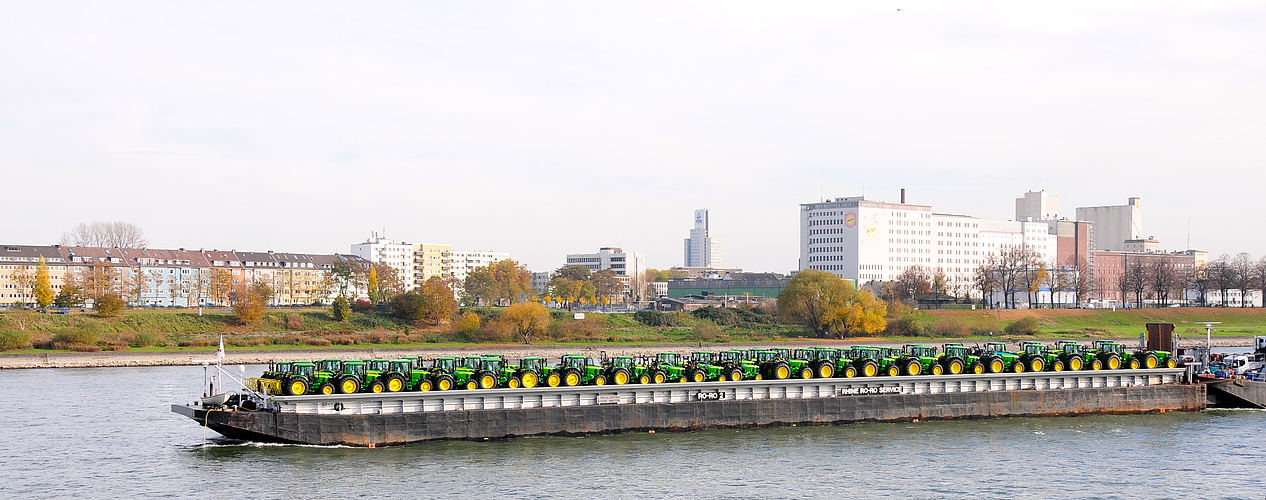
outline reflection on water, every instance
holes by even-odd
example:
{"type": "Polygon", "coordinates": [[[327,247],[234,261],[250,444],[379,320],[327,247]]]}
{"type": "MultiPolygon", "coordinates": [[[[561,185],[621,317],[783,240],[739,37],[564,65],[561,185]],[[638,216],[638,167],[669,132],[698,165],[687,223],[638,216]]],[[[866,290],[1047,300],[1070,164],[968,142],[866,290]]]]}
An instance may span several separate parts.
{"type": "Polygon", "coordinates": [[[544,437],[486,441],[446,441],[377,449],[244,443],[227,440],[168,410],[168,404],[191,401],[203,377],[198,367],[0,371],[0,439],[7,451],[0,455],[0,470],[7,472],[0,488],[5,497],[88,496],[191,496],[232,483],[251,489],[244,497],[310,498],[315,494],[336,497],[424,498],[438,496],[556,496],[750,498],[824,497],[883,498],[1262,498],[1266,411],[1242,411],[928,422],[615,435],[578,438],[544,437]]]}

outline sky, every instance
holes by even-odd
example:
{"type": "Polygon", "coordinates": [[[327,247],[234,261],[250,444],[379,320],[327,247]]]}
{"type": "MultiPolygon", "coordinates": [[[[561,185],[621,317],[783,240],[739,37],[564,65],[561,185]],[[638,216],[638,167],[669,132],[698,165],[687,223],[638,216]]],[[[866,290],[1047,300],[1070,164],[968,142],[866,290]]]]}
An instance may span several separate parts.
{"type": "Polygon", "coordinates": [[[896,202],[903,187],[911,203],[932,205],[935,211],[1006,220],[1014,217],[1014,199],[1029,190],[1047,190],[1070,218],[1078,206],[1121,205],[1130,197],[1142,198],[1145,232],[1166,248],[1266,255],[1261,229],[1266,208],[1266,4],[1259,2],[937,2],[876,0],[849,2],[594,2],[590,1],[370,2],[95,2],[11,1],[0,18],[0,196],[9,212],[0,219],[0,243],[51,244],[79,222],[124,220],[144,228],[152,247],[343,253],[375,232],[411,243],[448,243],[461,250],[504,250],[538,272],[560,267],[567,255],[612,246],[645,253],[652,268],[680,265],[694,210],[706,206],[727,267],[783,273],[798,268],[799,204],[849,195],[896,202]]]}

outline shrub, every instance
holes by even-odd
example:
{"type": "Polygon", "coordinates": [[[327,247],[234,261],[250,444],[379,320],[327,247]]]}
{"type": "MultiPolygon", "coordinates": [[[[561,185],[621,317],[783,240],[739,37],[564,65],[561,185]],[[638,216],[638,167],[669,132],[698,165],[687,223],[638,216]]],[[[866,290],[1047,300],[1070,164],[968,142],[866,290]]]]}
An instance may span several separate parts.
{"type": "Polygon", "coordinates": [[[80,352],[97,352],[102,349],[96,345],[90,344],[82,344],[78,343],[76,344],[72,344],[68,346],[68,349],[73,351],[80,352]]]}
{"type": "Polygon", "coordinates": [[[1004,331],[1008,334],[1017,335],[1036,335],[1040,330],[1041,323],[1039,319],[1032,316],[1028,316],[1014,321],[1006,326],[1004,331]]]}
{"type": "Polygon", "coordinates": [[[133,337],[133,343],[138,347],[152,347],[164,343],[166,339],[165,335],[160,333],[138,332],[133,337]]]}
{"type": "Polygon", "coordinates": [[[478,315],[472,312],[465,312],[453,321],[452,326],[453,330],[458,332],[467,333],[472,332],[479,329],[481,325],[481,321],[478,315]]]}
{"type": "Polygon", "coordinates": [[[94,307],[98,315],[106,317],[113,317],[119,315],[126,306],[125,302],[121,298],[116,295],[105,295],[95,299],[94,303],[94,307]]]}
{"type": "Polygon", "coordinates": [[[306,343],[311,346],[327,346],[331,345],[331,341],[323,338],[317,337],[307,339],[306,343]]]}
{"type": "Polygon", "coordinates": [[[87,330],[71,329],[65,329],[56,333],[53,337],[53,344],[59,348],[73,348],[72,346],[77,344],[96,345],[100,340],[99,335],[95,332],[87,330]]]}
{"type": "Polygon", "coordinates": [[[353,311],[362,313],[371,311],[374,309],[374,305],[370,301],[363,299],[357,299],[350,306],[353,311]]]}
{"type": "Polygon", "coordinates": [[[937,336],[955,338],[959,338],[968,336],[970,331],[964,323],[956,319],[950,318],[942,318],[935,323],[931,328],[932,333],[937,336]]]}
{"type": "Polygon", "coordinates": [[[710,321],[704,321],[693,328],[693,333],[686,337],[690,339],[699,341],[710,342],[718,339],[719,333],[719,327],[714,323],[710,321]]]}
{"type": "Polygon", "coordinates": [[[9,350],[24,349],[31,346],[31,339],[30,334],[24,331],[19,331],[8,330],[4,331],[0,331],[0,351],[9,350]]]}
{"type": "Polygon", "coordinates": [[[634,312],[634,319],[640,323],[649,326],[663,327],[670,326],[679,326],[680,322],[677,317],[673,314],[650,310],[634,312]]]}
{"type": "Polygon", "coordinates": [[[690,312],[696,318],[708,320],[717,325],[732,326],[739,320],[739,315],[734,309],[714,306],[708,306],[690,312]]]}
{"type": "Polygon", "coordinates": [[[303,319],[299,314],[287,314],[286,319],[286,328],[290,330],[301,330],[303,327],[303,319]]]}
{"type": "Polygon", "coordinates": [[[347,321],[351,315],[351,309],[350,304],[346,297],[341,295],[334,299],[332,307],[332,315],[335,321],[347,321]]]}

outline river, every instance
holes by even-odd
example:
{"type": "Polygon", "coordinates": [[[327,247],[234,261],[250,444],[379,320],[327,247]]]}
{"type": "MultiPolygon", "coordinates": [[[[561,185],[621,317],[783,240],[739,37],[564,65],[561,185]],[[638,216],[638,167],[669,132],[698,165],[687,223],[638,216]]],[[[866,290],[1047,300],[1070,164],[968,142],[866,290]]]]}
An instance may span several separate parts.
{"type": "Polygon", "coordinates": [[[245,444],[226,441],[185,417],[169,412],[169,404],[191,402],[200,390],[203,378],[201,367],[0,370],[0,473],[0,498],[125,497],[350,498],[514,497],[613,498],[1088,498],[1121,499],[1197,498],[1266,499],[1266,411],[1235,410],[1139,415],[1033,418],[731,430],[584,437],[540,437],[481,442],[441,442],[375,449],[245,444]]]}

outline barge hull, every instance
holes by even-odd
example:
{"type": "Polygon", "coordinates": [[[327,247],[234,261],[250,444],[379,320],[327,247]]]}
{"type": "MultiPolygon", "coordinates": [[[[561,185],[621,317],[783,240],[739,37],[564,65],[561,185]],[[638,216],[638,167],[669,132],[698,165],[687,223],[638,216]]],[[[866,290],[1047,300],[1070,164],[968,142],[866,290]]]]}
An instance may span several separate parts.
{"type": "Polygon", "coordinates": [[[867,395],[780,399],[747,399],[661,403],[619,404],[502,409],[485,409],[366,414],[298,413],[236,410],[218,411],[175,405],[172,409],[230,438],[254,441],[357,446],[402,444],[443,439],[490,439],[540,435],[582,435],[644,430],[684,431],[701,429],[804,425],[825,425],[861,422],[908,421],[914,419],[961,419],[1092,414],[1139,413],[1158,411],[1198,411],[1205,407],[1206,387],[1202,384],[1165,384],[1157,385],[1063,389],[867,395]]]}

